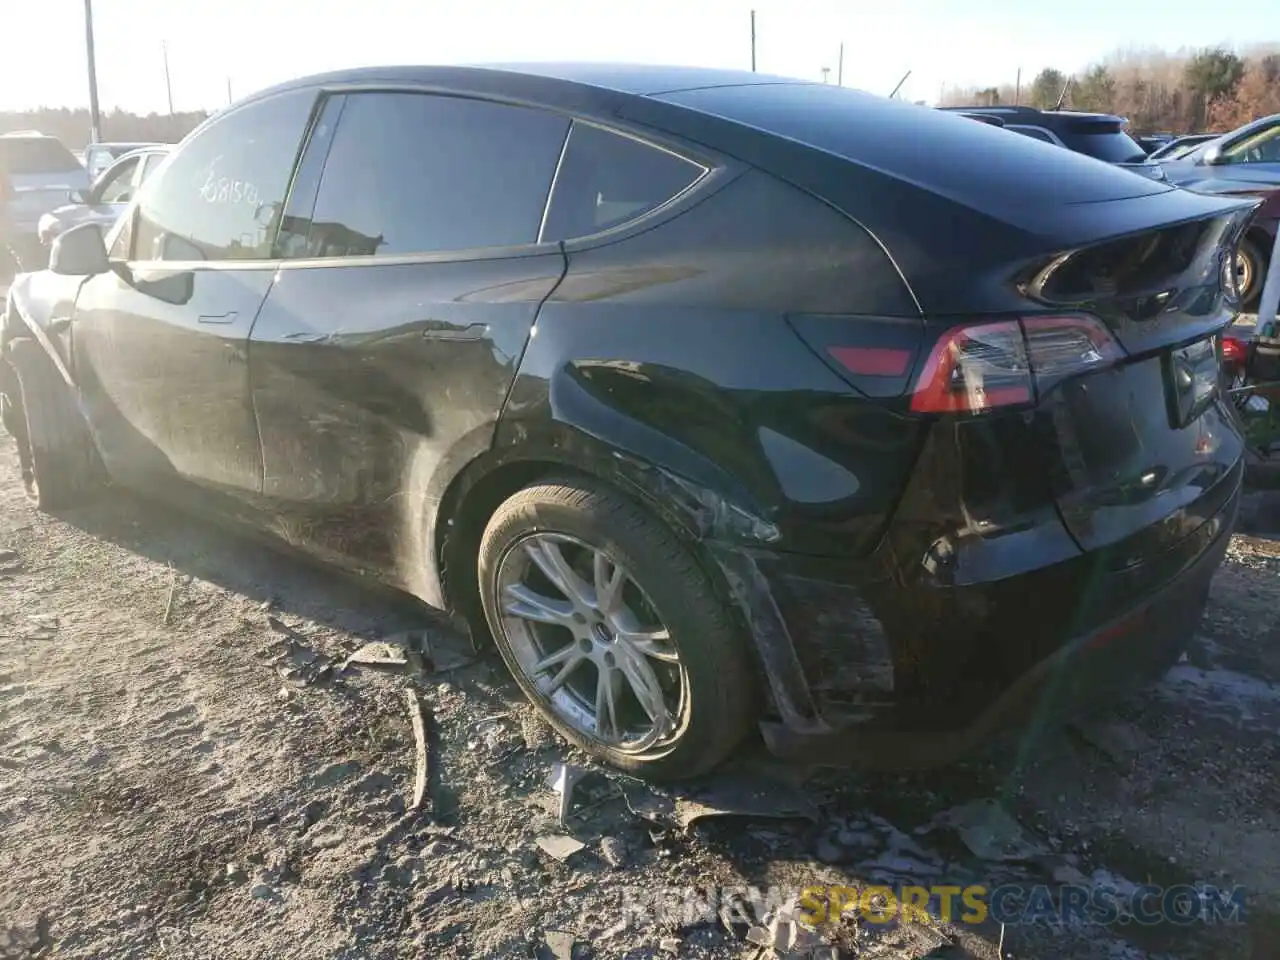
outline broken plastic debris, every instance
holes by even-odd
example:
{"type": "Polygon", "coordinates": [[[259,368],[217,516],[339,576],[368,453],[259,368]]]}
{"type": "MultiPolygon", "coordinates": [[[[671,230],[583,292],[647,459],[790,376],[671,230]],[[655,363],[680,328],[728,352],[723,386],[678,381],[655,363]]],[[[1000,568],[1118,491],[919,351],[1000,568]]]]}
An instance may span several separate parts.
{"type": "Polygon", "coordinates": [[[421,700],[413,689],[407,688],[404,692],[415,740],[415,775],[411,806],[414,811],[422,809],[428,784],[429,766],[428,744],[426,730],[426,718],[421,700]]]}
{"type": "Polygon", "coordinates": [[[553,768],[548,784],[558,795],[558,816],[561,826],[565,826],[572,807],[574,788],[587,772],[581,768],[571,764],[557,763],[553,768]]]}
{"type": "Polygon", "coordinates": [[[535,842],[540,848],[550,856],[559,861],[564,862],[576,853],[584,849],[585,844],[567,835],[545,835],[537,838],[535,842]]]}
{"type": "Polygon", "coordinates": [[[573,934],[563,931],[548,930],[543,934],[544,941],[554,960],[572,960],[573,952],[576,940],[573,934]]]}
{"type": "Polygon", "coordinates": [[[1044,848],[1029,837],[1020,825],[995,803],[989,800],[976,800],[943,812],[933,821],[933,827],[949,827],[955,830],[965,844],[974,855],[984,860],[1001,861],[1028,860],[1045,853],[1044,848]]]}
{"type": "Polygon", "coordinates": [[[474,653],[461,637],[447,631],[409,630],[386,637],[386,642],[404,650],[417,650],[424,657],[428,668],[436,672],[448,672],[468,665],[474,661],[474,653]]]}
{"type": "Polygon", "coordinates": [[[689,798],[678,798],[675,803],[675,819],[684,829],[700,819],[719,816],[763,817],[781,819],[801,818],[818,823],[818,812],[811,799],[797,783],[764,775],[752,770],[725,771],[689,798]]]}
{"type": "Polygon", "coordinates": [[[397,668],[407,666],[409,662],[400,648],[383,640],[364,644],[345,659],[340,668],[339,673],[343,673],[353,664],[365,666],[397,668]]]}

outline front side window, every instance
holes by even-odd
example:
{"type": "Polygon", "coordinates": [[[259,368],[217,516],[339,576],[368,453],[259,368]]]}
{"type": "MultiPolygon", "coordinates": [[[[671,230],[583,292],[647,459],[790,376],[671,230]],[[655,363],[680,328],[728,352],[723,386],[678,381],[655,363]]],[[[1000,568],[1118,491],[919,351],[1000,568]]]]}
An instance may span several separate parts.
{"type": "Polygon", "coordinates": [[[634,219],[664,204],[687,189],[705,173],[706,168],[652,145],[581,122],[575,122],[560,166],[542,240],[563,240],[595,234],[634,219]]]}
{"type": "Polygon", "coordinates": [[[288,218],[281,235],[281,248],[291,257],[393,256],[535,243],[554,171],[568,128],[568,119],[538,110],[464,98],[414,93],[367,93],[348,94],[333,134],[311,217],[288,218]]]}
{"type": "Polygon", "coordinates": [[[139,162],[139,158],[133,158],[110,169],[104,174],[103,179],[98,185],[95,191],[97,195],[96,202],[101,203],[120,203],[127,202],[132,192],[132,182],[139,162]]]}
{"type": "Polygon", "coordinates": [[[164,160],[167,154],[158,153],[148,154],[145,160],[140,182],[145,182],[156,170],[164,160]]]}
{"type": "Polygon", "coordinates": [[[140,192],[133,235],[133,260],[247,260],[271,258],[276,222],[282,210],[297,154],[316,97],[312,91],[295,91],[248,104],[226,113],[181,147],[160,175],[149,179],[140,192]]]}
{"type": "Polygon", "coordinates": [[[1257,163],[1280,163],[1280,124],[1276,124],[1266,129],[1251,135],[1222,151],[1221,162],[1232,164],[1257,163]]]}

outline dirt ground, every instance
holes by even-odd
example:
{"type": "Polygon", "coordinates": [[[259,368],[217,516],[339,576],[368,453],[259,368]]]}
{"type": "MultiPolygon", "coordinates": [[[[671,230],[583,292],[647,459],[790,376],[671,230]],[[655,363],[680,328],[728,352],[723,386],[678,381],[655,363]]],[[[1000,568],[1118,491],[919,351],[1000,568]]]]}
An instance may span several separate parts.
{"type": "Polygon", "coordinates": [[[563,826],[548,778],[557,762],[586,764],[534,717],[492,656],[467,662],[468,645],[407,598],[367,587],[198,520],[118,492],[56,521],[36,513],[22,494],[11,440],[0,440],[0,957],[658,957],[756,958],[783,955],[731,910],[644,912],[658,891],[681,888],[888,884],[1216,884],[1249,892],[1240,923],[1011,925],[849,920],[800,937],[789,955],[894,957],[1257,958],[1280,957],[1280,616],[1279,512],[1267,493],[1250,495],[1244,524],[1217,579],[1195,650],[1156,687],[1087,726],[1046,733],[1000,759],[923,777],[786,769],[751,755],[713,780],[677,794],[588,768],[563,826]],[[411,810],[416,745],[404,694],[414,689],[427,713],[429,772],[424,810],[411,810]],[[403,669],[340,666],[347,655],[378,639],[409,661],[403,669]],[[975,802],[997,802],[1008,818],[985,812],[988,850],[960,824],[975,802]],[[692,819],[720,800],[739,814],[692,819]]]}

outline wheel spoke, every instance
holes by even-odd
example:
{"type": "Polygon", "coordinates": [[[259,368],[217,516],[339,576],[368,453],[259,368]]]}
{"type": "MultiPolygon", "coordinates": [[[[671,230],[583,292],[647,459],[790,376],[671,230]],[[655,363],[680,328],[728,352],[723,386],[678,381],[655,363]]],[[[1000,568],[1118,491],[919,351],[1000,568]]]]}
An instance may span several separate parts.
{"type": "Polygon", "coordinates": [[[568,661],[581,659],[582,655],[576,643],[570,643],[543,657],[533,664],[529,669],[530,674],[538,674],[543,673],[555,666],[559,665],[568,661]]]}
{"type": "Polygon", "coordinates": [[[626,641],[616,644],[618,666],[630,689],[632,694],[653,723],[653,734],[656,739],[665,736],[672,726],[671,718],[659,680],[647,658],[626,641]]]}
{"type": "MultiPolygon", "coordinates": [[[[555,693],[584,662],[585,658],[575,647],[571,646],[564,649],[565,656],[554,661],[551,665],[558,663],[563,663],[559,671],[547,681],[538,681],[539,688],[546,694],[555,693]]],[[[549,658],[545,658],[540,663],[545,663],[549,658]]]]}
{"type": "Polygon", "coordinates": [[[596,550],[593,559],[593,575],[595,595],[595,606],[600,613],[608,615],[618,608],[621,601],[622,587],[626,578],[626,573],[622,565],[612,563],[605,552],[596,550]]]}
{"type": "Polygon", "coordinates": [[[616,699],[619,676],[615,669],[602,667],[598,671],[595,709],[597,737],[607,742],[616,742],[622,739],[617,717],[616,699]]]}
{"type": "Polygon", "coordinates": [[[660,625],[650,627],[642,626],[630,609],[624,608],[612,616],[611,625],[619,638],[627,642],[639,652],[660,661],[671,663],[679,663],[679,656],[672,644],[669,629],[660,625]]]}
{"type": "Polygon", "coordinates": [[[659,628],[652,631],[624,637],[638,651],[648,657],[666,663],[679,663],[679,655],[671,645],[669,632],[664,628],[659,628]]]}
{"type": "Polygon", "coordinates": [[[521,583],[506,586],[505,591],[508,598],[505,610],[508,614],[535,622],[557,625],[568,625],[572,622],[573,604],[566,600],[557,600],[546,596],[521,583]]]}
{"type": "Polygon", "coordinates": [[[594,599],[590,586],[584,582],[565,560],[559,544],[545,537],[536,537],[526,542],[525,549],[531,559],[558,590],[569,600],[579,604],[590,605],[594,599]]]}

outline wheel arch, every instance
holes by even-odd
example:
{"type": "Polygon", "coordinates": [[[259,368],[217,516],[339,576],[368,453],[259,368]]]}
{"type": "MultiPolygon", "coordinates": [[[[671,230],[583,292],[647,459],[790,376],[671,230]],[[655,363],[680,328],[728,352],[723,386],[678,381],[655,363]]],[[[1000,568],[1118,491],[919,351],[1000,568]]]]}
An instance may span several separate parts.
{"type": "Polygon", "coordinates": [[[543,438],[534,442],[523,431],[467,462],[449,484],[439,502],[430,548],[435,559],[442,605],[450,612],[472,620],[479,612],[478,584],[474,574],[481,537],[490,517],[503,501],[529,484],[557,476],[588,480],[635,501],[666,523],[688,547],[722,599],[734,610],[739,608],[707,543],[709,537],[743,539],[769,540],[775,529],[769,522],[671,471],[644,461],[618,446],[563,423],[552,423],[543,438]]]}
{"type": "Polygon", "coordinates": [[[45,311],[35,310],[38,303],[33,297],[29,288],[33,274],[20,274],[9,288],[2,325],[0,325],[0,354],[5,353],[13,339],[28,338],[34,340],[48,356],[59,374],[73,390],[77,386],[70,361],[59,335],[61,324],[66,324],[52,315],[59,304],[50,303],[45,311]],[[49,314],[42,320],[38,315],[42,312],[49,314]]]}

